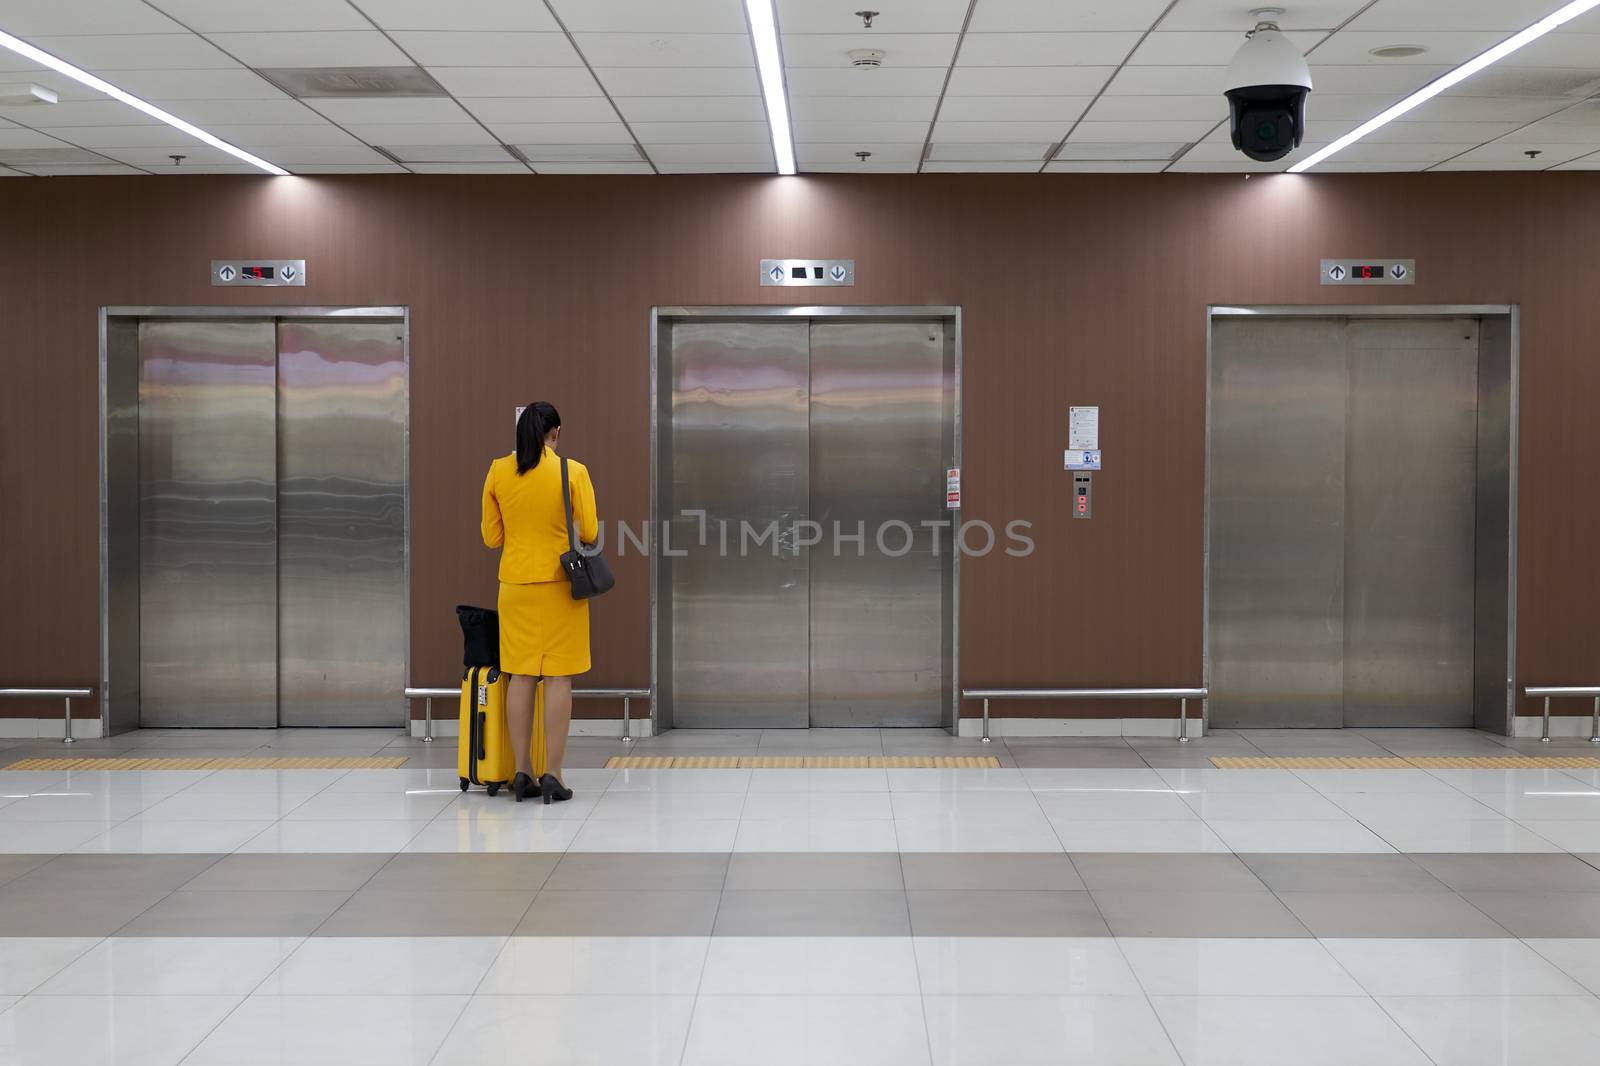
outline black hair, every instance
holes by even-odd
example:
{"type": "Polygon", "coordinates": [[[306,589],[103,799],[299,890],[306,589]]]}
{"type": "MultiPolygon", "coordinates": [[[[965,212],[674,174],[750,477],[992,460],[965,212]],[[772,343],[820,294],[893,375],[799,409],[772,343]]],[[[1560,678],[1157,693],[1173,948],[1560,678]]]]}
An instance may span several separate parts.
{"type": "Polygon", "coordinates": [[[544,453],[546,436],[561,425],[560,415],[551,403],[538,401],[528,405],[518,419],[516,433],[516,456],[519,475],[537,466],[544,453]]]}

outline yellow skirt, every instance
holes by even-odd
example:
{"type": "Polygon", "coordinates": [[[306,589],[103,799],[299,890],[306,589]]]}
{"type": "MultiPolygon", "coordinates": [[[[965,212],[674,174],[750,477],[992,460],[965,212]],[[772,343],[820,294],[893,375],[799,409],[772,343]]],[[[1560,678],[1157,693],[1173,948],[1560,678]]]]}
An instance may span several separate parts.
{"type": "Polygon", "coordinates": [[[569,581],[558,580],[523,584],[500,583],[498,603],[500,638],[500,668],[514,675],[559,677],[585,673],[591,668],[588,601],[572,599],[569,581]]]}

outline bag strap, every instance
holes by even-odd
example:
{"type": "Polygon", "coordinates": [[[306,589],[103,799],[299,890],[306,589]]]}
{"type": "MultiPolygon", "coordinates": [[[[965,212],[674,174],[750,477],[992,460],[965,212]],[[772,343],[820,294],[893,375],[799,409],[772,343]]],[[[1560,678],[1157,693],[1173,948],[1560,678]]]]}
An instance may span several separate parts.
{"type": "Polygon", "coordinates": [[[565,517],[570,550],[578,552],[578,546],[574,524],[568,469],[568,461],[563,455],[560,460],[562,491],[565,513],[565,517]]]}

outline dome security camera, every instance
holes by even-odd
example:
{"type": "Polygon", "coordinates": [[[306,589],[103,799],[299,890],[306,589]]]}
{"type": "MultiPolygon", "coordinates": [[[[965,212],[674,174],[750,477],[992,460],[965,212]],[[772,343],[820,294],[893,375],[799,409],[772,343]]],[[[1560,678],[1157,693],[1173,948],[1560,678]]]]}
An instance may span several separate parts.
{"type": "Polygon", "coordinates": [[[1227,70],[1224,92],[1230,104],[1232,144],[1253,160],[1269,162],[1281,159],[1302,143],[1305,129],[1305,102],[1313,86],[1308,66],[1300,50],[1283,35],[1273,17],[1283,14],[1281,9],[1259,9],[1253,13],[1261,19],[1234,56],[1227,70]]]}

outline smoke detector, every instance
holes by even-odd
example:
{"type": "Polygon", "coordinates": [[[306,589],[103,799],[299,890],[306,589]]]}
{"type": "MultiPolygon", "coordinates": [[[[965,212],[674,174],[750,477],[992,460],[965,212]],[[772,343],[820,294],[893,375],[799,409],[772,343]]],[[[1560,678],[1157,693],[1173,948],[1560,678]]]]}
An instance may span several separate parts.
{"type": "Polygon", "coordinates": [[[850,49],[847,53],[853,67],[870,69],[880,67],[883,63],[886,54],[884,50],[871,48],[850,49]]]}
{"type": "Polygon", "coordinates": [[[40,104],[56,104],[59,98],[55,91],[35,84],[16,84],[14,85],[0,85],[0,106],[24,106],[40,104]]]}

